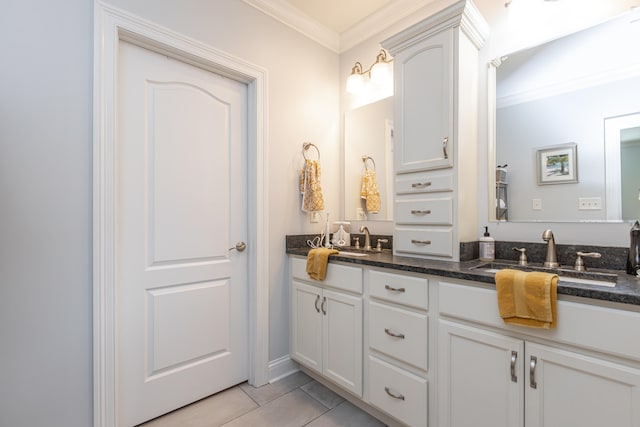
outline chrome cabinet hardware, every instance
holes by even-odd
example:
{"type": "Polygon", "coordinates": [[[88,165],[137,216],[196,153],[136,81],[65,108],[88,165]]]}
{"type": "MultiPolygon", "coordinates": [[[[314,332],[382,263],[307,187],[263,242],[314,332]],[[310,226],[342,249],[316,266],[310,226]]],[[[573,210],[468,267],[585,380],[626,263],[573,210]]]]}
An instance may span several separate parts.
{"type": "Polygon", "coordinates": [[[322,313],[325,315],[327,314],[326,308],[326,304],[327,298],[325,297],[323,297],[323,300],[321,306],[322,313]]]}
{"type": "Polygon", "coordinates": [[[412,188],[422,188],[431,186],[432,183],[430,182],[416,182],[418,183],[413,183],[411,184],[412,188]]]}
{"type": "Polygon", "coordinates": [[[237,244],[233,247],[229,248],[229,251],[236,250],[239,252],[243,252],[246,248],[246,246],[245,242],[240,241],[236,243],[237,244]]]}
{"type": "Polygon", "coordinates": [[[388,328],[385,328],[385,333],[390,336],[396,338],[404,339],[405,337],[405,335],[401,333],[398,333],[390,331],[388,328]]]}
{"type": "Polygon", "coordinates": [[[535,378],[535,373],[537,362],[537,357],[533,356],[531,356],[530,363],[530,387],[534,389],[537,389],[537,384],[535,378]]]}
{"type": "Polygon", "coordinates": [[[444,159],[448,159],[447,147],[448,143],[448,137],[445,137],[443,140],[442,144],[443,146],[443,153],[444,159]]]}
{"type": "Polygon", "coordinates": [[[431,210],[411,210],[411,214],[431,214],[431,210]]]}
{"type": "Polygon", "coordinates": [[[417,244],[430,245],[431,243],[431,241],[429,240],[418,240],[412,239],[411,242],[413,244],[417,244]]]}
{"type": "Polygon", "coordinates": [[[317,295],[314,305],[317,312],[320,313],[321,310],[320,309],[318,306],[318,302],[320,301],[320,295],[317,295]]]}
{"type": "Polygon", "coordinates": [[[516,363],[517,361],[517,352],[512,350],[511,354],[510,369],[511,377],[511,381],[517,383],[516,363]]]}
{"type": "Polygon", "coordinates": [[[402,400],[403,400],[404,402],[405,398],[402,394],[391,391],[389,387],[385,387],[385,392],[391,397],[395,399],[402,400]]]}
{"type": "Polygon", "coordinates": [[[400,288],[390,287],[392,286],[386,285],[385,284],[385,289],[394,292],[399,292],[403,293],[407,291],[406,290],[404,287],[400,288]]]}

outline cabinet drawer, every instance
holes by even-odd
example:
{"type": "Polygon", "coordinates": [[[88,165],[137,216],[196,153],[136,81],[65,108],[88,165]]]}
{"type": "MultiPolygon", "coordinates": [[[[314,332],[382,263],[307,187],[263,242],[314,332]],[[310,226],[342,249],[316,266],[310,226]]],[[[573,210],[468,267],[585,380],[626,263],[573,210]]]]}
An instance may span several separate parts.
{"type": "Polygon", "coordinates": [[[442,314],[496,327],[517,331],[525,331],[530,335],[563,343],[570,344],[634,360],[640,361],[640,313],[568,301],[558,301],[558,321],[556,329],[546,330],[506,325],[499,315],[496,290],[469,285],[441,282],[439,288],[439,309],[442,314]]]}
{"type": "Polygon", "coordinates": [[[369,362],[369,393],[370,403],[410,426],[427,426],[427,404],[428,388],[426,380],[385,362],[370,355],[369,362]]]}
{"type": "Polygon", "coordinates": [[[450,227],[436,228],[420,228],[396,227],[394,234],[394,247],[396,252],[401,253],[411,253],[416,254],[449,257],[453,257],[453,231],[450,227]]]}
{"type": "Polygon", "coordinates": [[[306,271],[307,259],[303,258],[291,257],[291,271],[292,277],[318,284],[322,284],[324,286],[328,286],[361,294],[363,286],[362,281],[362,269],[358,268],[334,263],[330,263],[327,268],[327,274],[324,281],[315,280],[310,278],[306,271]]]}
{"type": "Polygon", "coordinates": [[[397,194],[410,194],[427,193],[449,191],[453,191],[453,176],[450,174],[411,174],[413,175],[399,176],[397,177],[395,183],[395,190],[397,194]]]}
{"type": "Polygon", "coordinates": [[[451,196],[446,198],[430,199],[416,200],[418,199],[402,200],[397,200],[395,214],[397,223],[412,224],[452,225],[453,217],[453,205],[451,196]]]}
{"type": "Polygon", "coordinates": [[[369,302],[369,344],[371,348],[426,371],[427,367],[428,320],[426,315],[421,314],[373,302],[369,302]]]}
{"type": "Polygon", "coordinates": [[[372,270],[369,273],[369,292],[372,297],[396,303],[427,310],[428,306],[428,278],[415,277],[372,270]]]}

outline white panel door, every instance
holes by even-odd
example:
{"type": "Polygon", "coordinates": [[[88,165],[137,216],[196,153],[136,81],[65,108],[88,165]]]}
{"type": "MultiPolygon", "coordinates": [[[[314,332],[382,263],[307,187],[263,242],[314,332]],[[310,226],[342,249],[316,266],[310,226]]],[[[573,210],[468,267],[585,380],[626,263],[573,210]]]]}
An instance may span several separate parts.
{"type": "Polygon", "coordinates": [[[640,427],[640,370],[572,352],[527,342],[526,347],[526,427],[566,427],[570,426],[589,427],[613,426],[618,427],[640,427]]]}
{"type": "Polygon", "coordinates": [[[330,379],[357,396],[362,396],[362,345],[363,341],[362,298],[324,289],[322,298],[321,309],[324,315],[323,326],[323,373],[330,379]]]}
{"type": "Polygon", "coordinates": [[[247,238],[246,193],[246,86],[208,71],[125,42],[119,43],[116,157],[116,248],[117,414],[119,426],[132,426],[246,380],[248,375],[247,253],[228,249],[247,238]]]}
{"type": "Polygon", "coordinates": [[[439,365],[440,427],[476,427],[480,426],[503,427],[522,427],[524,423],[524,403],[523,376],[524,342],[518,339],[463,325],[441,320],[439,324],[439,365]]]}

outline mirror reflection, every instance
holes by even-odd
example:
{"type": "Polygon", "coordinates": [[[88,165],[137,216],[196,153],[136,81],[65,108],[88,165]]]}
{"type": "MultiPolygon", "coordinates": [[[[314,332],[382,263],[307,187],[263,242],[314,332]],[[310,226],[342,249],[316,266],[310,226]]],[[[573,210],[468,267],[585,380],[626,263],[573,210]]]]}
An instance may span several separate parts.
{"type": "Polygon", "coordinates": [[[391,220],[393,216],[392,211],[393,207],[391,189],[392,174],[390,170],[394,161],[391,153],[392,147],[393,111],[393,98],[389,97],[379,101],[354,109],[345,113],[344,131],[344,214],[346,220],[391,220]]]}
{"type": "Polygon", "coordinates": [[[640,50],[637,45],[640,35],[640,11],[634,11],[616,19],[536,47],[505,56],[491,62],[496,65],[495,166],[508,165],[497,172],[496,189],[491,190],[491,206],[496,206],[494,219],[512,221],[617,221],[638,218],[640,210],[638,169],[640,154],[637,131],[630,130],[640,125],[617,119],[640,116],[640,50]],[[605,144],[605,127],[615,135],[605,144]]]}

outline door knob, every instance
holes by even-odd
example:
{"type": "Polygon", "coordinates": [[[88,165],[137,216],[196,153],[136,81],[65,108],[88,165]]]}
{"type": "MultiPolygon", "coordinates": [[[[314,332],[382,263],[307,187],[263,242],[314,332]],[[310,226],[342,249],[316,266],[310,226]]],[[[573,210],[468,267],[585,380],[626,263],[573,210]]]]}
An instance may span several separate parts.
{"type": "Polygon", "coordinates": [[[233,247],[229,248],[229,251],[236,250],[239,252],[241,252],[245,250],[246,249],[246,245],[244,242],[240,241],[233,247]]]}

